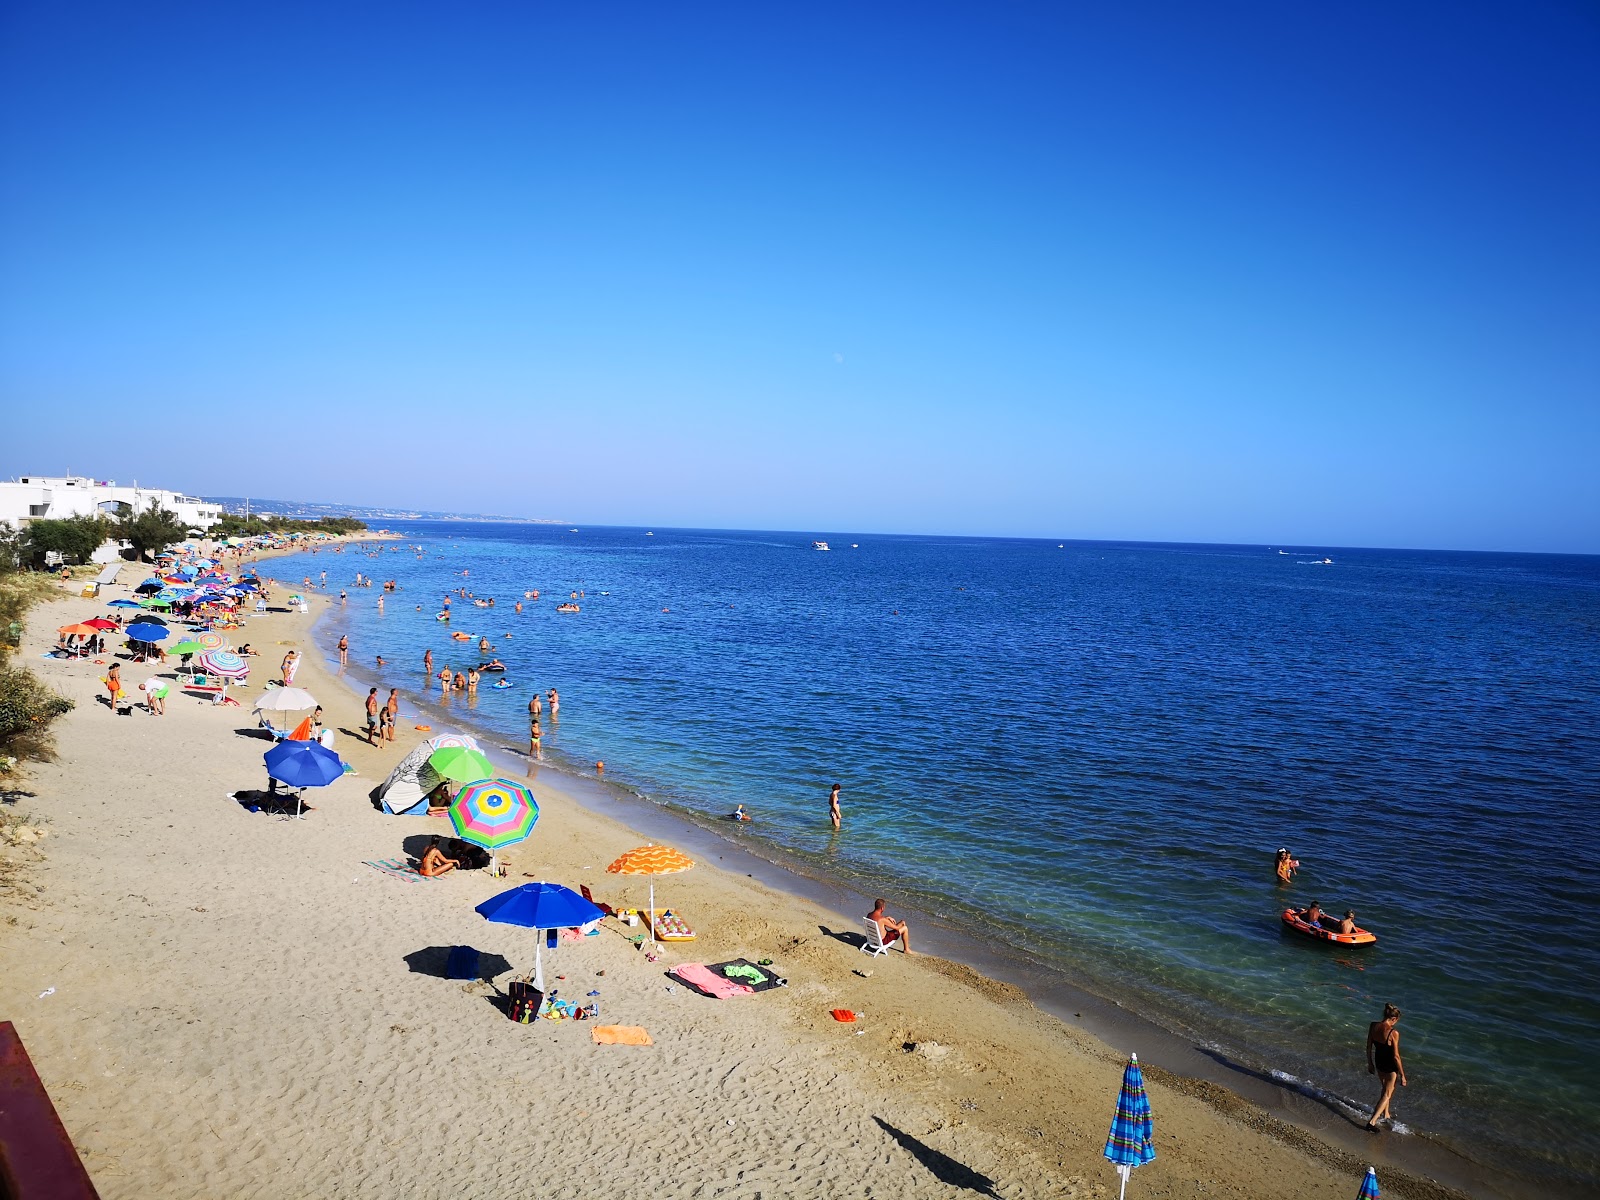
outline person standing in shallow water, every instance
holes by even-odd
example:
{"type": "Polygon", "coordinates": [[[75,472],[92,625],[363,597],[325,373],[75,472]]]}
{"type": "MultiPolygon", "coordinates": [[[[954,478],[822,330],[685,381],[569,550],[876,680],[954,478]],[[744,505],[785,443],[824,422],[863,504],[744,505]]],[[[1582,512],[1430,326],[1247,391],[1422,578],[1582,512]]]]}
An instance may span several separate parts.
{"type": "Polygon", "coordinates": [[[340,666],[346,666],[348,662],[349,641],[347,635],[342,635],[337,645],[339,653],[340,666]]]}
{"type": "Polygon", "coordinates": [[[1385,1119],[1392,1120],[1391,1104],[1395,1085],[1408,1086],[1399,1048],[1399,1034],[1396,1026],[1402,1014],[1400,1009],[1391,1003],[1385,1005],[1382,1019],[1370,1024],[1366,1045],[1366,1055],[1369,1074],[1377,1074],[1381,1087],[1380,1096],[1372,1117],[1366,1124],[1368,1131],[1377,1131],[1379,1121],[1385,1119]]]}
{"type": "Polygon", "coordinates": [[[829,816],[833,827],[837,832],[842,826],[842,813],[839,802],[841,786],[836,782],[831,789],[829,799],[829,816]]]}

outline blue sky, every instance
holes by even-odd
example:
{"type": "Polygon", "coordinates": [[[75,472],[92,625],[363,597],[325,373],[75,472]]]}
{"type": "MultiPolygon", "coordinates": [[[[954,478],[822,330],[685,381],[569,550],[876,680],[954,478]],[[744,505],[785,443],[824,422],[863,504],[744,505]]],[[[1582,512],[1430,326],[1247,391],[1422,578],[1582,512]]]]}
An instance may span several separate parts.
{"type": "Polygon", "coordinates": [[[1489,3],[764,4],[44,4],[18,0],[0,14],[0,473],[73,471],[199,491],[561,517],[586,523],[1600,551],[1600,10],[1584,0],[1489,3]]]}

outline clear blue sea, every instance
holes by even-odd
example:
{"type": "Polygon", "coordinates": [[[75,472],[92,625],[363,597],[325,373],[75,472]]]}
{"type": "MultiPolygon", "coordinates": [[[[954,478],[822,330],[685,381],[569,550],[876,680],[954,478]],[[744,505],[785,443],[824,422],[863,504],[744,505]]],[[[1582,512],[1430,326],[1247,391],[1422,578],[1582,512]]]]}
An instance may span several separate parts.
{"type": "Polygon", "coordinates": [[[433,619],[448,588],[497,598],[492,612],[456,598],[452,628],[489,636],[516,686],[480,692],[470,720],[524,742],[529,692],[558,687],[563,705],[546,753],[585,774],[603,758],[608,781],[712,820],[743,802],[758,819],[735,833],[811,870],[937,914],[1254,1065],[1371,1104],[1361,1040],[1385,1001],[1399,1003],[1411,1084],[1397,1104],[1403,1123],[1491,1161],[1535,1160],[1568,1179],[1600,1179],[1600,870],[1593,810],[1600,793],[1600,558],[1295,547],[1160,545],[865,535],[586,528],[446,522],[398,526],[425,551],[298,558],[264,565],[281,580],[327,569],[332,593],[362,570],[401,585],[379,614],[378,589],[360,590],[320,628],[329,641],[348,631],[358,663],[389,658],[388,682],[415,694],[425,647],[453,666],[477,662],[433,619]],[[1279,910],[1315,899],[1340,914],[1350,906],[1381,941],[1363,950],[1334,950],[1281,932],[1279,910]],[[1270,863],[1282,844],[1304,863],[1292,888],[1277,886],[1270,863]],[[844,831],[835,837],[825,815],[829,783],[843,784],[844,831]],[[583,591],[578,615],[554,612],[571,591],[583,591]]]}

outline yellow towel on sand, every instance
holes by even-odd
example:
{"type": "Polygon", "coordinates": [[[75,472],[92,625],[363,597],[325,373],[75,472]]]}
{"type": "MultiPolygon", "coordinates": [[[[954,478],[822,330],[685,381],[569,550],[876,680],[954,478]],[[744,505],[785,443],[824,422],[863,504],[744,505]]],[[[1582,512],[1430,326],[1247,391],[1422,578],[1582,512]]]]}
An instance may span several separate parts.
{"type": "Polygon", "coordinates": [[[592,1041],[596,1044],[619,1044],[641,1046],[648,1046],[653,1044],[651,1037],[644,1028],[631,1026],[596,1026],[591,1028],[592,1041]]]}

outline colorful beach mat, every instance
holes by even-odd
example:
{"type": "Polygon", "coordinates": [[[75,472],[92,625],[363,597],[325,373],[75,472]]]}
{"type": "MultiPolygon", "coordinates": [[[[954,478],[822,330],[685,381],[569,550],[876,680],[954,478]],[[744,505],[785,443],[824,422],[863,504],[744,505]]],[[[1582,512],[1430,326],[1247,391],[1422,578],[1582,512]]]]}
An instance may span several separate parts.
{"type": "Polygon", "coordinates": [[[436,882],[441,876],[432,877],[424,876],[404,859],[391,858],[377,861],[366,861],[364,864],[388,876],[407,882],[436,882]]]}

